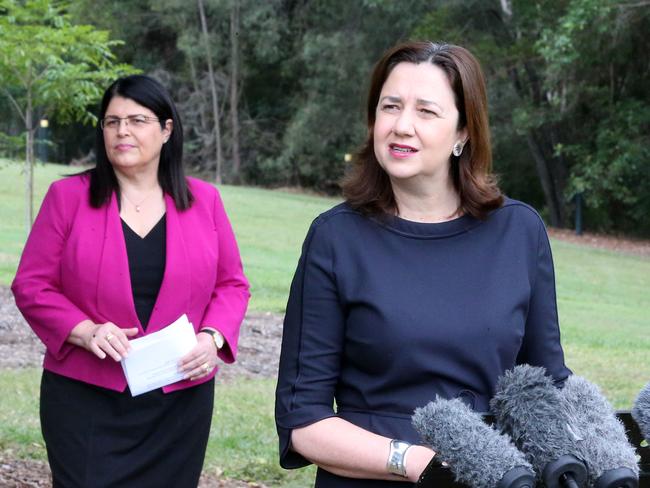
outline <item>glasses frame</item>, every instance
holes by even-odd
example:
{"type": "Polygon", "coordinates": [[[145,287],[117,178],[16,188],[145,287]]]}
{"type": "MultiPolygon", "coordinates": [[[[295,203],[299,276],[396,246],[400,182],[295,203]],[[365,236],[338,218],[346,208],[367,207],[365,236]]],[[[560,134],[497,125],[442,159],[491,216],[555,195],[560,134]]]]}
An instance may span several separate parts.
{"type": "MultiPolygon", "coordinates": [[[[118,130],[121,126],[121,123],[123,120],[128,127],[131,119],[133,120],[137,117],[141,117],[144,118],[144,123],[148,124],[155,121],[159,122],[160,120],[158,117],[147,116],[143,114],[134,114],[123,117],[112,116],[104,118],[100,120],[100,126],[103,131],[107,129],[105,126],[107,120],[112,121],[118,121],[118,125],[114,128],[118,130]]],[[[108,130],[114,130],[113,128],[109,127],[108,130]]],[[[133,127],[138,127],[134,123],[133,127]]]]}

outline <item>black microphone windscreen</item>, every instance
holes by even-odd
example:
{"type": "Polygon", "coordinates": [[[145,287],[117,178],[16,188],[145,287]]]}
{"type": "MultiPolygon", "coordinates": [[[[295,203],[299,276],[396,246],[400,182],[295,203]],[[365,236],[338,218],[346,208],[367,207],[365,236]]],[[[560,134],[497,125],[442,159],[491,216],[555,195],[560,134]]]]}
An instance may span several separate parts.
{"type": "Polygon", "coordinates": [[[504,475],[517,467],[525,468],[530,472],[531,486],[534,479],[532,468],[522,453],[516,449],[509,437],[499,433],[485,423],[480,415],[472,410],[459,399],[448,400],[437,398],[435,402],[431,402],[424,407],[416,409],[412,419],[413,426],[436,453],[440,460],[448,464],[457,481],[476,488],[493,488],[498,486],[504,475]]]}
{"type": "Polygon", "coordinates": [[[618,470],[619,481],[614,486],[621,487],[638,485],[639,469],[634,448],[629,442],[622,422],[618,420],[614,410],[600,391],[598,387],[584,378],[573,375],[568,378],[561,392],[564,397],[574,409],[578,429],[584,440],[577,443],[581,457],[587,465],[589,483],[593,486],[600,486],[599,481],[613,476],[614,470],[618,470]],[[624,484],[623,478],[630,480],[637,479],[636,485],[624,484]],[[610,474],[604,477],[605,472],[610,474]]]}
{"type": "Polygon", "coordinates": [[[579,435],[575,426],[574,414],[558,389],[554,386],[551,378],[546,376],[544,368],[521,365],[507,372],[498,380],[495,394],[490,403],[498,427],[510,435],[519,449],[525,454],[537,473],[541,478],[547,465],[567,456],[572,456],[579,459],[579,453],[576,445],[579,435]]]}
{"type": "Polygon", "coordinates": [[[636,400],[631,413],[639,428],[644,438],[648,442],[650,442],[650,382],[640,392],[636,400]]]}

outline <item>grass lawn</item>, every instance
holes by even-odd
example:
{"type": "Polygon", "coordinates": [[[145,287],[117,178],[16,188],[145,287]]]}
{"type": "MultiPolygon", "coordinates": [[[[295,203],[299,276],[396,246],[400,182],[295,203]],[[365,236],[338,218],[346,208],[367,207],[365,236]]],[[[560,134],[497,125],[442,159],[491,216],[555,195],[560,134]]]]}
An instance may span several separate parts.
{"type": "MultiPolygon", "coordinates": [[[[256,188],[221,186],[220,190],[228,213],[236,233],[246,274],[252,284],[250,310],[283,312],[290,283],[300,252],[302,243],[311,222],[318,214],[336,204],[337,200],[295,193],[279,192],[256,188]]],[[[26,236],[24,210],[24,185],[20,165],[0,159],[0,284],[9,285],[14,275],[26,236]]],[[[65,165],[37,165],[35,172],[35,214],[50,182],[64,174],[76,172],[65,165]]]]}
{"type": "MultiPolygon", "coordinates": [[[[314,468],[287,471],[279,467],[277,460],[277,440],[274,421],[272,400],[274,395],[275,381],[271,379],[259,380],[244,380],[226,384],[219,383],[216,388],[214,416],[208,444],[204,469],[208,472],[217,472],[231,478],[263,482],[271,486],[302,488],[311,484],[314,474],[314,468]]],[[[23,370],[5,370],[0,372],[0,388],[4,393],[0,398],[0,450],[10,449],[19,457],[46,459],[46,453],[40,431],[38,411],[38,399],[41,368],[31,368],[23,370]]]]}
{"type": "Polygon", "coordinates": [[[253,188],[222,186],[220,191],[237,237],[246,274],[251,284],[251,309],[263,311],[284,312],[290,284],[300,253],[302,244],[312,220],[318,215],[339,202],[338,200],[300,194],[253,188]]]}
{"type": "MultiPolygon", "coordinates": [[[[603,251],[553,240],[559,310],[567,362],[573,371],[598,383],[617,409],[629,409],[637,393],[650,378],[648,355],[650,348],[650,259],[603,251]]],[[[269,190],[223,186],[221,192],[238,239],[246,272],[252,284],[252,310],[283,312],[290,282],[307,228],[316,215],[335,204],[336,200],[269,190]]],[[[273,379],[263,380],[246,380],[218,385],[214,420],[206,461],[206,469],[222,471],[229,477],[259,481],[275,486],[298,487],[310,485],[314,470],[284,471],[277,466],[277,445],[273,420],[273,379]]],[[[0,398],[0,449],[11,449],[24,456],[45,457],[38,424],[38,370],[6,371],[0,371],[0,390],[7,393],[0,398]]],[[[12,279],[25,237],[22,194],[23,188],[19,165],[0,161],[0,284],[7,285],[12,279]]],[[[37,196],[39,202],[50,180],[67,171],[66,167],[47,165],[36,168],[37,196]]]]}
{"type": "MultiPolygon", "coordinates": [[[[0,159],[0,284],[6,285],[10,283],[15,273],[19,257],[27,235],[25,227],[24,178],[22,171],[22,164],[15,163],[0,159]]],[[[45,165],[39,164],[35,166],[34,205],[36,214],[49,183],[60,175],[74,172],[68,167],[57,165],[45,165]]]]}
{"type": "Polygon", "coordinates": [[[555,240],[552,244],[556,269],[557,292],[563,344],[567,363],[573,371],[597,383],[616,407],[622,409],[629,409],[643,385],[650,380],[650,271],[650,259],[593,249],[555,240]]]}

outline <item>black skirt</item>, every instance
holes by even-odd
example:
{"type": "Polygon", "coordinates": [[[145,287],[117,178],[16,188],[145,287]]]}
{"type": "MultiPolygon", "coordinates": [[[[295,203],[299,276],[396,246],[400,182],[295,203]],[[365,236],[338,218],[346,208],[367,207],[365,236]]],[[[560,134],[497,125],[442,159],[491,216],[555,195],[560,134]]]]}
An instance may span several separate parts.
{"type": "Polygon", "coordinates": [[[203,465],[212,416],[214,393],[214,380],[183,390],[165,394],[159,389],[133,398],[128,389],[121,393],[75,380],[44,370],[41,384],[40,407],[41,426],[52,474],[54,488],[136,488],[151,487],[196,488],[203,465]]]}

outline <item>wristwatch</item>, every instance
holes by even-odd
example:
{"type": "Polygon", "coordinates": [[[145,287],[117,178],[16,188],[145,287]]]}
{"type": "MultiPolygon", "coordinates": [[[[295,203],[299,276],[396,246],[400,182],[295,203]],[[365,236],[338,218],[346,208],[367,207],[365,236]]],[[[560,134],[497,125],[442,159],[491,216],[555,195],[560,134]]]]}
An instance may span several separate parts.
{"type": "Polygon", "coordinates": [[[222,334],[218,331],[214,329],[209,328],[205,328],[200,330],[200,332],[206,333],[210,335],[214,343],[215,347],[219,350],[223,347],[224,343],[224,338],[222,334]]]}
{"type": "Polygon", "coordinates": [[[408,450],[412,445],[407,442],[395,439],[390,441],[390,449],[386,467],[389,473],[404,477],[407,477],[405,457],[408,450]]]}

